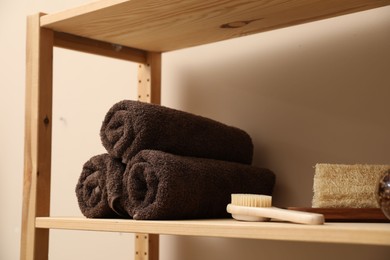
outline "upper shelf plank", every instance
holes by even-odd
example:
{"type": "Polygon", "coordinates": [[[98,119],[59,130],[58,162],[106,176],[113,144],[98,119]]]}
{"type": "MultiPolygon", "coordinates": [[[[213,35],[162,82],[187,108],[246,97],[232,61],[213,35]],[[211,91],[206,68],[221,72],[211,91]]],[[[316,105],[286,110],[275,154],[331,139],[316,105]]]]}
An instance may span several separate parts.
{"type": "Polygon", "coordinates": [[[217,220],[189,220],[167,221],[142,221],[118,219],[97,219],[75,218],[47,217],[40,217],[36,219],[36,228],[39,228],[81,230],[118,232],[181,235],[222,237],[229,238],[243,238],[292,241],[311,242],[346,243],[355,244],[378,245],[390,245],[390,225],[386,223],[326,223],[323,225],[307,225],[278,222],[248,222],[236,221],[231,219],[217,220]]]}
{"type": "Polygon", "coordinates": [[[390,0],[328,0],[324,1],[310,0],[192,0],[102,0],[79,7],[41,17],[41,26],[62,32],[148,51],[163,52],[204,44],[285,27],[383,6],[390,5],[390,0]]]}

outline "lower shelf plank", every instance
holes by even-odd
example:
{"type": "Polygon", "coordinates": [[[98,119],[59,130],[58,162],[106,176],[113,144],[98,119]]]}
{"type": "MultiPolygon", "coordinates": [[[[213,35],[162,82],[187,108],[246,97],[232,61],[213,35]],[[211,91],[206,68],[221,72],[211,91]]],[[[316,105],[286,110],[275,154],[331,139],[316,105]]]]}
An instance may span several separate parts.
{"type": "Polygon", "coordinates": [[[293,241],[312,242],[341,243],[375,245],[385,245],[390,246],[390,224],[386,223],[326,223],[323,225],[306,225],[278,222],[242,222],[231,219],[215,220],[189,220],[167,221],[146,221],[118,219],[88,219],[80,217],[37,217],[36,222],[36,228],[97,231],[158,234],[200,236],[205,236],[229,238],[240,238],[293,241]]]}

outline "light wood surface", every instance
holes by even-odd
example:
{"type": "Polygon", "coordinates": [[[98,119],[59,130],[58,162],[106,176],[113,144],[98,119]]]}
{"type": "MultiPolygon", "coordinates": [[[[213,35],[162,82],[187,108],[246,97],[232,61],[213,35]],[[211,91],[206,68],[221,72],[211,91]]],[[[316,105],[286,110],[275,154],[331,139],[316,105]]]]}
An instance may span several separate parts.
{"type": "Polygon", "coordinates": [[[28,16],[27,25],[26,73],[25,142],[24,173],[22,214],[21,247],[20,259],[37,259],[44,260],[48,258],[48,248],[49,234],[48,230],[36,229],[34,221],[36,216],[49,216],[50,212],[50,192],[51,150],[52,110],[52,70],[53,48],[53,31],[44,28],[40,28],[39,21],[41,14],[28,16]]]}
{"type": "MultiPolygon", "coordinates": [[[[147,52],[145,55],[145,60],[140,61],[138,69],[138,101],[150,103],[160,104],[161,100],[161,53],[147,52]]],[[[134,260],[159,260],[159,234],[135,233],[135,245],[134,260]]]]}
{"type": "Polygon", "coordinates": [[[390,4],[390,0],[329,0],[325,1],[311,0],[294,0],[290,1],[280,0],[266,1],[226,0],[189,0],[183,1],[161,0],[103,0],[40,18],[42,26],[58,31],[79,35],[85,37],[150,51],[163,52],[228,39],[308,22],[374,8],[390,4]]]}
{"type": "Polygon", "coordinates": [[[100,55],[122,60],[142,63],[146,63],[147,54],[145,51],[105,42],[94,40],[87,38],[59,32],[54,32],[54,46],[58,47],[78,51],[87,53],[100,55]]]}
{"type": "Polygon", "coordinates": [[[159,236],[160,235],[156,234],[137,233],[135,236],[135,250],[134,259],[137,260],[158,260],[159,258],[159,236]]]}
{"type": "Polygon", "coordinates": [[[161,67],[162,57],[161,53],[149,52],[147,54],[146,63],[142,64],[139,64],[138,73],[138,100],[144,102],[158,104],[160,104],[161,100],[161,67]]]}
{"type": "Polygon", "coordinates": [[[230,219],[218,220],[192,220],[170,221],[144,221],[113,219],[95,219],[50,217],[52,218],[41,217],[36,219],[36,226],[40,228],[68,229],[119,232],[161,234],[179,235],[202,236],[233,238],[244,238],[294,241],[317,242],[345,243],[375,245],[390,245],[390,225],[385,223],[326,223],[323,225],[306,225],[278,222],[243,222],[230,219]]]}

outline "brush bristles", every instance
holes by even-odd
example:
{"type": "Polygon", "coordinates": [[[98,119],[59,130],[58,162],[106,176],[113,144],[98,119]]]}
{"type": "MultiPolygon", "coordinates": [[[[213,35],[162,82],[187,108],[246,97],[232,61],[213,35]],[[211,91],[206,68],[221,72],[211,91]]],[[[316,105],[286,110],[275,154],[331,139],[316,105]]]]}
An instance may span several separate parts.
{"type": "Polygon", "coordinates": [[[233,194],[231,195],[232,201],[230,202],[234,205],[242,206],[255,207],[271,207],[272,205],[272,196],[265,195],[251,194],[233,194]]]}

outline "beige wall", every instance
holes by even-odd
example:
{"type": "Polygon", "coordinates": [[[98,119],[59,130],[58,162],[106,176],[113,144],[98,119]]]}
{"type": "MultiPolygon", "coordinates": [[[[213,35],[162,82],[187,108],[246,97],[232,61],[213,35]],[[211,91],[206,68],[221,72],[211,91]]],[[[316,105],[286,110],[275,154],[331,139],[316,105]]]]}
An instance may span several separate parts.
{"type": "MultiPolygon", "coordinates": [[[[203,115],[244,129],[250,133],[255,144],[255,165],[268,167],[275,171],[278,179],[274,197],[276,206],[310,206],[312,195],[313,166],[318,162],[341,163],[389,163],[390,131],[389,100],[390,92],[390,7],[379,9],[284,29],[215,44],[163,54],[163,81],[162,104],[203,115]]],[[[136,69],[134,64],[56,49],[54,83],[52,215],[81,215],[75,198],[74,189],[82,164],[92,156],[105,151],[100,144],[98,132],[104,114],[113,103],[125,98],[135,98],[136,69]]],[[[38,12],[54,12],[83,3],[87,0],[50,1],[36,0],[0,0],[0,51],[1,55],[0,136],[1,155],[0,160],[0,260],[18,259],[19,253],[23,158],[25,28],[25,16],[38,12]]],[[[161,236],[161,260],[236,259],[320,259],[388,259],[390,247],[361,246],[226,239],[161,236]]],[[[87,259],[133,259],[133,238],[132,234],[62,231],[51,231],[50,260],[87,259]]]]}

